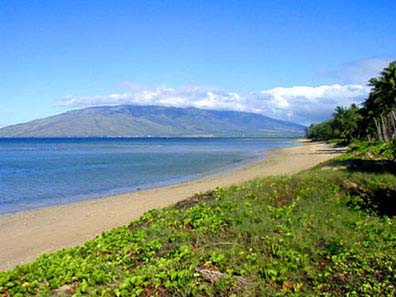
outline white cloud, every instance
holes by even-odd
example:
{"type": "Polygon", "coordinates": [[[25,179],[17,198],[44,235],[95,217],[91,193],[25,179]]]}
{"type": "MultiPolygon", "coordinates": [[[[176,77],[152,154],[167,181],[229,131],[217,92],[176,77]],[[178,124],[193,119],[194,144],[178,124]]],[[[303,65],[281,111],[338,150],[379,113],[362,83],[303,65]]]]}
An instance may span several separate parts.
{"type": "Polygon", "coordinates": [[[346,84],[361,84],[365,85],[368,84],[369,79],[373,77],[378,77],[383,68],[387,66],[391,61],[396,60],[396,56],[388,56],[386,57],[378,57],[363,59],[350,63],[346,64],[342,66],[338,69],[326,70],[321,72],[320,75],[337,81],[346,84]]]}
{"type": "Polygon", "coordinates": [[[127,92],[99,96],[85,97],[65,97],[60,100],[60,104],[64,106],[82,107],[104,105],[134,104],[139,105],[155,105],[179,107],[193,107],[205,109],[232,110],[253,112],[280,119],[292,121],[307,125],[313,122],[318,122],[329,118],[336,105],[347,106],[353,103],[359,103],[368,96],[369,87],[361,85],[341,85],[335,84],[314,87],[304,86],[296,86],[287,88],[281,87],[260,91],[243,96],[235,92],[229,92],[213,88],[197,85],[189,85],[177,88],[172,88],[164,86],[154,87],[147,87],[132,85],[127,92]]]}
{"type": "Polygon", "coordinates": [[[197,85],[188,85],[178,88],[172,88],[163,86],[157,87],[137,87],[135,86],[126,92],[117,94],[112,94],[100,96],[84,97],[80,97],[70,96],[62,98],[59,103],[60,105],[82,107],[100,105],[114,105],[125,104],[148,105],[156,105],[180,107],[194,107],[206,109],[224,109],[241,110],[244,108],[243,99],[240,95],[234,92],[229,92],[197,85]]]}
{"type": "Polygon", "coordinates": [[[331,114],[337,105],[344,106],[348,106],[354,103],[361,103],[367,96],[370,90],[370,87],[359,85],[341,85],[336,84],[332,85],[324,85],[315,87],[301,86],[297,86],[286,88],[280,87],[262,91],[251,95],[249,99],[249,105],[254,106],[255,111],[275,118],[293,121],[307,125],[313,122],[318,122],[329,118],[331,114]]]}

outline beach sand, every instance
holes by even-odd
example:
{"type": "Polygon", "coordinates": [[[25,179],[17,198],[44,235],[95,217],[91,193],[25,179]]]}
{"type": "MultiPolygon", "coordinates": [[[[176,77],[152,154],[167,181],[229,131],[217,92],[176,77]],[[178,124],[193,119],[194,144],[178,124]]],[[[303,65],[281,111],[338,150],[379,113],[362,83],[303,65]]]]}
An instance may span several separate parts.
{"type": "Polygon", "coordinates": [[[6,270],[11,269],[18,265],[32,261],[41,254],[80,244],[95,237],[104,231],[127,224],[136,219],[150,209],[168,206],[189,197],[198,192],[202,192],[216,188],[246,181],[258,177],[273,175],[279,175],[296,173],[314,166],[340,154],[343,150],[324,143],[318,143],[304,142],[304,145],[275,150],[269,153],[265,160],[252,164],[232,172],[217,176],[204,178],[187,182],[138,192],[134,192],[93,200],[0,216],[0,270],[6,270]]]}

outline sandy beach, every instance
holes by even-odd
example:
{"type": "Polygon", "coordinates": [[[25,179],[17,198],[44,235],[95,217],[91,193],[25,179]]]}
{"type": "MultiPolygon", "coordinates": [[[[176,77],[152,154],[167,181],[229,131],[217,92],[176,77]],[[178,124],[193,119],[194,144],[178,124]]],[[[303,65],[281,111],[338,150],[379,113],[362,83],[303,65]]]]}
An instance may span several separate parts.
{"type": "Polygon", "coordinates": [[[303,145],[275,150],[270,153],[265,160],[247,166],[232,172],[217,176],[204,178],[174,185],[93,200],[0,216],[0,270],[8,270],[18,265],[32,261],[41,254],[80,244],[100,234],[104,231],[127,224],[137,218],[150,209],[169,206],[198,192],[203,192],[221,186],[225,186],[246,181],[257,177],[273,175],[279,175],[296,173],[316,165],[340,154],[344,150],[322,143],[315,143],[305,142],[303,145]]]}

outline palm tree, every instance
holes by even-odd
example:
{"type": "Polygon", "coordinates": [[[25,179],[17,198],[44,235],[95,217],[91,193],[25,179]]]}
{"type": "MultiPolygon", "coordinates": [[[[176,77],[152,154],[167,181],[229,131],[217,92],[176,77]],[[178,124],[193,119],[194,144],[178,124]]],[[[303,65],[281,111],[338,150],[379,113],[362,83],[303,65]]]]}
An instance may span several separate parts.
{"type": "Polygon", "coordinates": [[[373,87],[369,95],[368,99],[364,102],[364,106],[362,112],[364,118],[368,120],[368,124],[374,123],[376,130],[378,139],[381,141],[388,141],[391,139],[396,139],[396,61],[392,61],[381,73],[381,77],[370,79],[369,85],[373,87]]]}

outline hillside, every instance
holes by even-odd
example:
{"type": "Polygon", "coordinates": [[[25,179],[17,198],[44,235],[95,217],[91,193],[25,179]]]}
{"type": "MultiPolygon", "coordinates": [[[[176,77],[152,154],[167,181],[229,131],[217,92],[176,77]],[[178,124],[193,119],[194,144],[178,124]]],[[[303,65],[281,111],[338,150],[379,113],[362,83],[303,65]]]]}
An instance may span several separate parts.
{"type": "Polygon", "coordinates": [[[124,105],[122,106],[113,106],[95,107],[71,111],[55,116],[6,127],[0,129],[0,137],[195,137],[199,136],[216,137],[257,137],[280,136],[302,136],[304,129],[302,125],[273,119],[262,115],[251,113],[231,111],[217,111],[192,108],[179,108],[152,106],[140,106],[124,105]]]}
{"type": "Polygon", "coordinates": [[[34,262],[0,274],[0,296],[66,296],[72,294],[90,296],[317,296],[394,296],[396,292],[395,282],[396,257],[395,190],[395,163],[373,153],[383,149],[383,145],[369,152],[373,159],[368,159],[367,147],[362,154],[352,153],[296,175],[264,178],[198,195],[168,208],[151,211],[129,225],[106,232],[83,245],[41,256],[34,262]]]}

